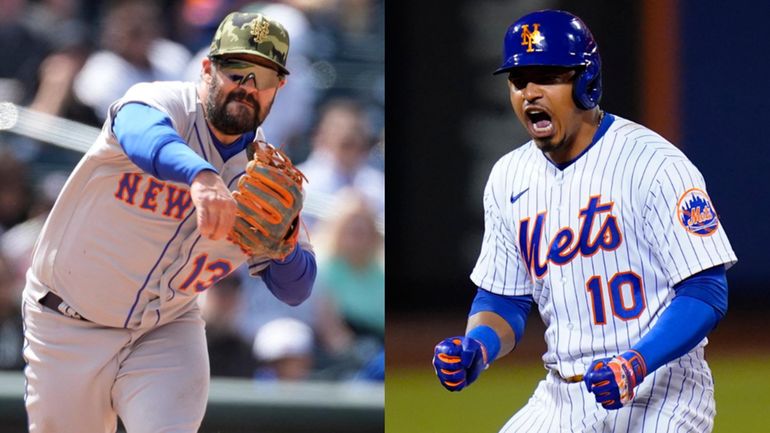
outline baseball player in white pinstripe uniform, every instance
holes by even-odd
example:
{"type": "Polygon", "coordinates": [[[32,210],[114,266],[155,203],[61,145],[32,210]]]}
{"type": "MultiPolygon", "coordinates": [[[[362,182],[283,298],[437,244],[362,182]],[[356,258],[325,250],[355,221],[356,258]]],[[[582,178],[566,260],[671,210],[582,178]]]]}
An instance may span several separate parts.
{"type": "Polygon", "coordinates": [[[24,292],[26,402],[30,433],[115,432],[119,416],[129,433],[196,432],[204,415],[208,394],[209,371],[203,321],[195,297],[246,261],[280,300],[295,305],[308,297],[316,273],[315,260],[308,242],[301,242],[284,261],[245,255],[239,246],[227,239],[236,218],[236,205],[231,192],[247,164],[246,146],[264,139],[260,127],[288,73],[285,68],[289,39],[281,24],[259,14],[232,13],[222,23],[203,64],[200,83],[162,82],[138,84],[112,105],[100,135],[69,178],[39,237],[24,292]]]}
{"type": "Polygon", "coordinates": [[[469,385],[496,359],[510,352],[521,337],[532,302],[546,325],[547,350],[542,359],[548,372],[527,404],[502,427],[501,432],[645,432],[668,431],[710,432],[715,412],[712,377],[704,356],[705,338],[727,311],[726,269],[737,260],[708,195],[703,177],[683,153],[656,133],[636,123],[602,111],[598,105],[601,94],[600,56],[592,34],[580,19],[566,12],[549,10],[533,12],[517,20],[506,32],[503,63],[496,73],[508,73],[512,109],[533,139],[502,157],[493,167],[484,193],[485,231],[481,252],[470,278],[479,288],[470,310],[466,335],[445,339],[436,346],[433,363],[440,382],[452,392],[469,385]]]}

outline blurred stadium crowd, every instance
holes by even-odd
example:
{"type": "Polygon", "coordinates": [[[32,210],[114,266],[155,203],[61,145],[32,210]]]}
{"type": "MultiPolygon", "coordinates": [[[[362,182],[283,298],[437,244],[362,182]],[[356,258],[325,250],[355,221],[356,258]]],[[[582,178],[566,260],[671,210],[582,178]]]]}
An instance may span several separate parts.
{"type": "MultiPolygon", "coordinates": [[[[319,261],[319,275],[311,298],[299,307],[290,307],[273,298],[262,282],[239,270],[200,296],[202,311],[206,319],[212,375],[277,380],[383,380],[384,367],[384,0],[290,0],[258,3],[232,0],[99,1],[95,0],[0,0],[0,102],[11,102],[27,108],[101,128],[108,106],[136,82],[162,80],[197,81],[208,45],[221,19],[231,11],[259,11],[282,22],[290,33],[289,83],[282,89],[263,128],[270,143],[282,146],[309,178],[305,194],[325,204],[322,209],[305,213],[306,224],[319,261]]],[[[79,153],[0,130],[0,369],[23,369],[20,295],[34,242],[68,174],[80,158],[79,153]]]]}

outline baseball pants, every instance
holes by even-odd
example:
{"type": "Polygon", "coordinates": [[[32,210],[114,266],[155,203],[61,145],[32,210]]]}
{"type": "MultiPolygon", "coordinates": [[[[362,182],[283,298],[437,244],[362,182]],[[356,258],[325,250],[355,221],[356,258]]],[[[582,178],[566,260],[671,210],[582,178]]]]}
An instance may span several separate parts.
{"type": "Polygon", "coordinates": [[[26,299],[23,304],[25,343],[23,352],[27,362],[25,399],[30,433],[114,433],[117,428],[117,416],[121,419],[128,433],[196,433],[205,412],[209,383],[209,367],[203,321],[197,308],[168,323],[149,329],[136,330],[107,327],[68,317],[26,299]]]}
{"type": "Polygon", "coordinates": [[[559,433],[563,432],[600,433],[608,432],[651,433],[708,433],[712,431],[714,417],[716,412],[711,373],[705,361],[690,354],[666,364],[647,377],[636,390],[636,395],[631,404],[618,410],[607,410],[597,403],[593,394],[588,393],[583,382],[567,383],[554,372],[550,372],[544,380],[540,382],[529,402],[504,425],[499,433],[559,433]]]}

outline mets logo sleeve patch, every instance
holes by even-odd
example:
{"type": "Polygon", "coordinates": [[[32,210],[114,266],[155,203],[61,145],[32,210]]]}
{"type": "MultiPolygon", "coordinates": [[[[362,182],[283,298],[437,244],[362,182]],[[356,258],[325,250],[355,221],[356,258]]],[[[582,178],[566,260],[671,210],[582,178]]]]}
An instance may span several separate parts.
{"type": "Polygon", "coordinates": [[[679,199],[677,205],[677,217],[679,221],[686,230],[691,233],[700,236],[709,236],[715,233],[718,227],[719,223],[716,213],[706,192],[698,188],[693,188],[686,191],[679,199]]]}
{"type": "Polygon", "coordinates": [[[646,237],[650,243],[652,250],[665,270],[670,284],[674,284],[702,270],[722,264],[728,268],[737,260],[723,227],[720,223],[712,201],[708,195],[703,177],[694,165],[682,155],[671,154],[666,157],[668,162],[656,173],[648,194],[644,215],[646,237]]]}

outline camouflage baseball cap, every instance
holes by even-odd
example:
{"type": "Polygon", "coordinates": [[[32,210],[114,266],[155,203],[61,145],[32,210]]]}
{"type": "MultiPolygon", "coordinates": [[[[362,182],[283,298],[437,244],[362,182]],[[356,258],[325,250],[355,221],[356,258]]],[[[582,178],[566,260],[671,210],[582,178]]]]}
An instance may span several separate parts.
{"type": "Polygon", "coordinates": [[[258,13],[235,12],[228,15],[221,23],[211,43],[209,57],[219,56],[229,54],[247,54],[259,56],[272,62],[285,74],[290,74],[286,67],[286,62],[289,49],[289,36],[282,24],[258,13]]]}

